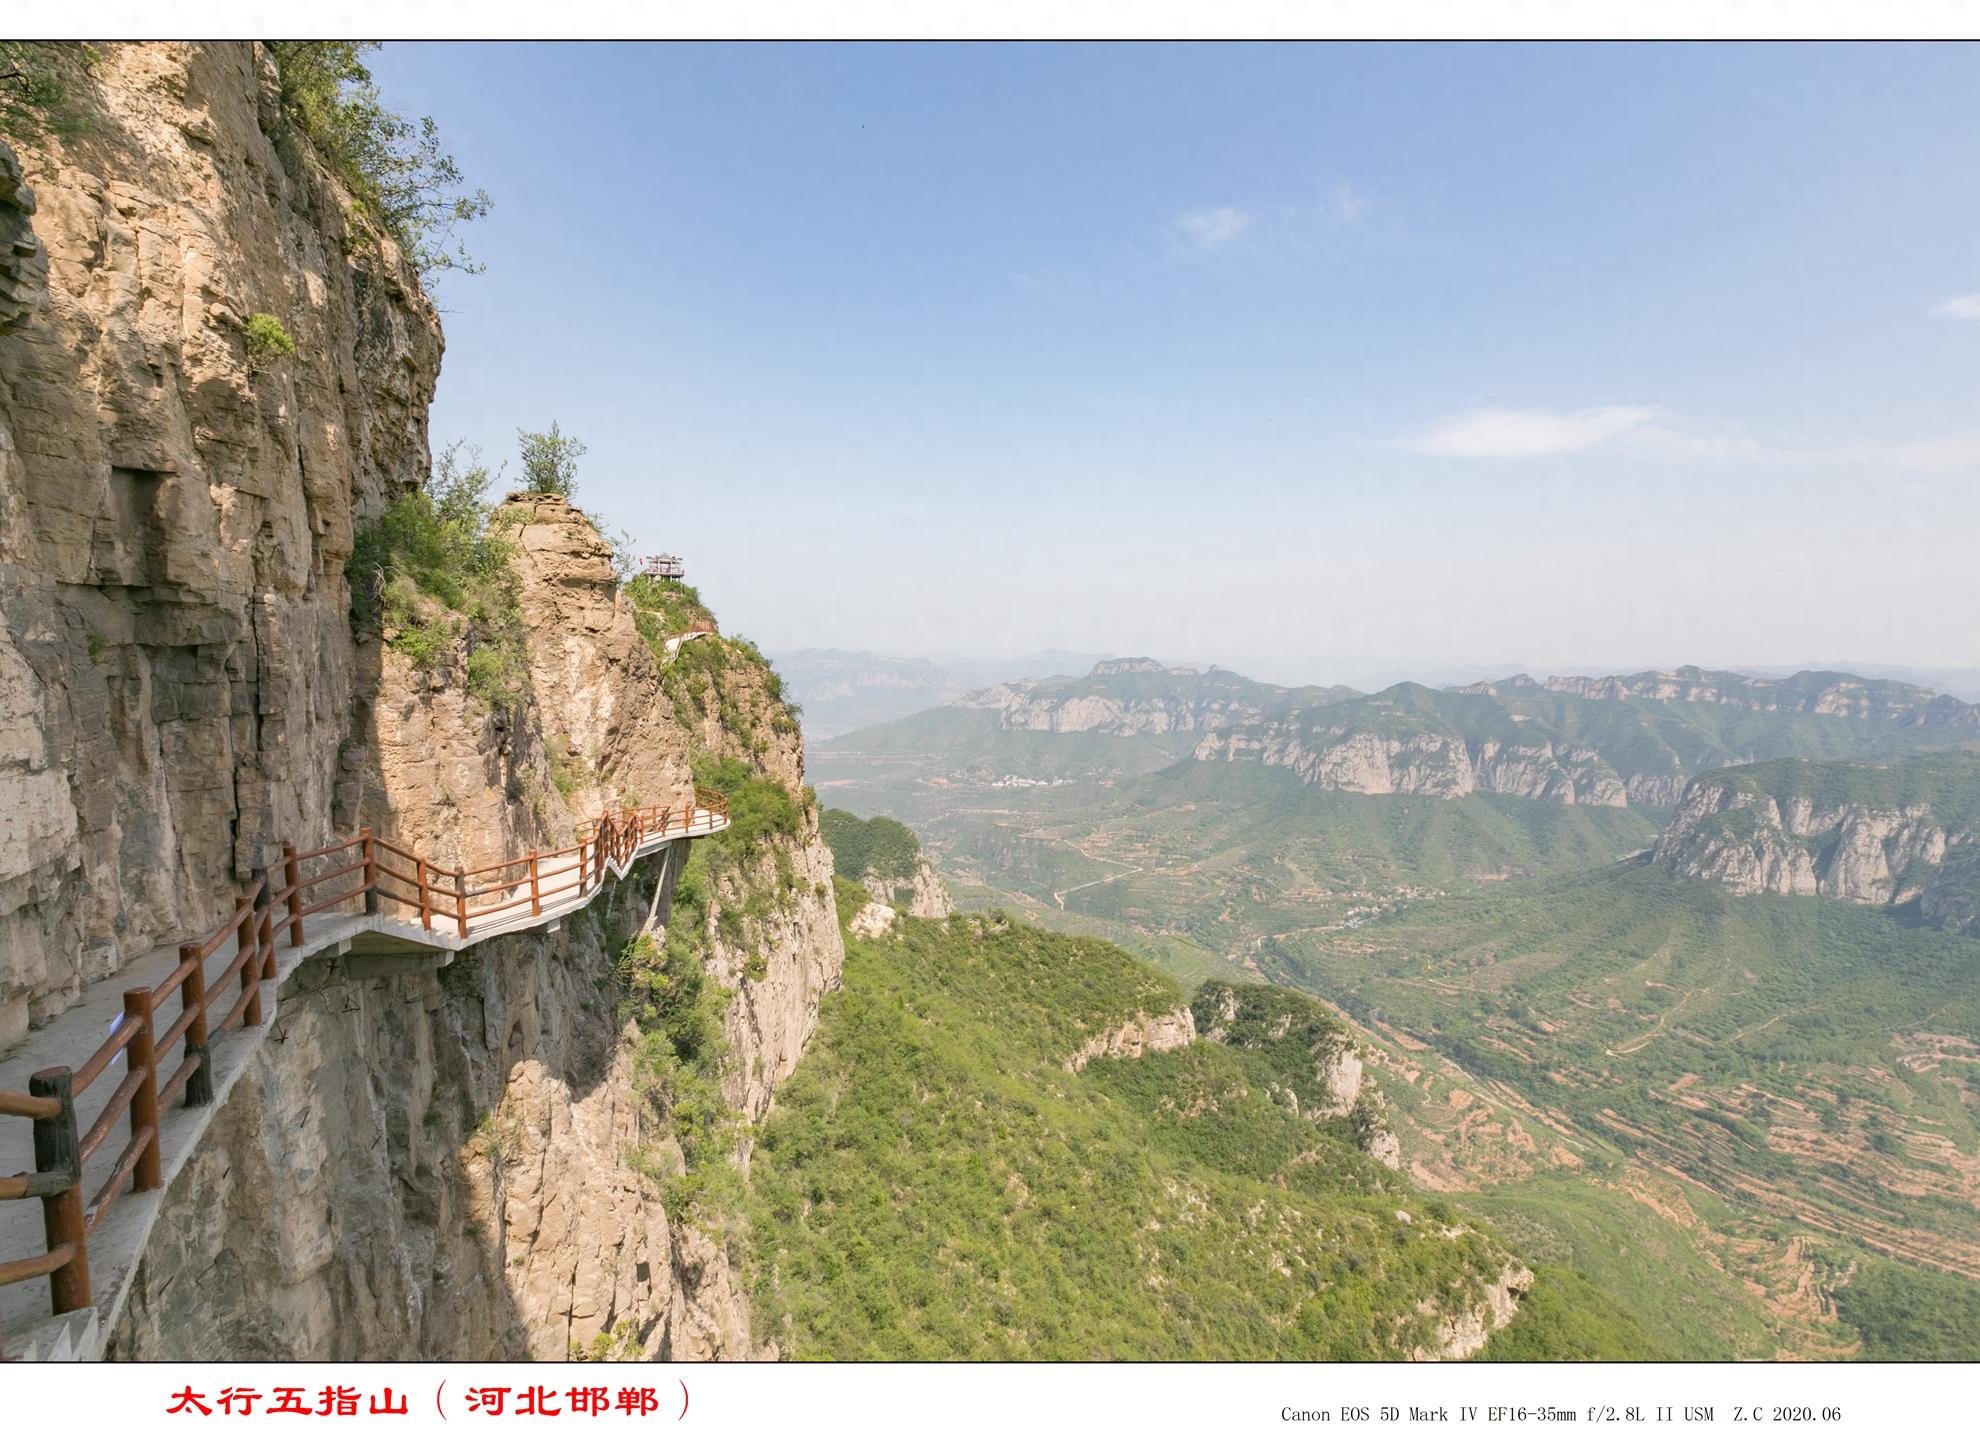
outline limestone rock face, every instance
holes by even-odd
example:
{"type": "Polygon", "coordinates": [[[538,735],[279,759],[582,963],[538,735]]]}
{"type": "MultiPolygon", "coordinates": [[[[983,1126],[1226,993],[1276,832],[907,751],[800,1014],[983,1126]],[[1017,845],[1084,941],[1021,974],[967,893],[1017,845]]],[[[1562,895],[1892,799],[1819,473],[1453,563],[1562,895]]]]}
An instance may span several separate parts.
{"type": "Polygon", "coordinates": [[[1858,677],[1836,672],[1803,672],[1780,679],[1683,666],[1671,671],[1651,671],[1619,677],[1551,676],[1542,682],[1524,674],[1504,681],[1458,688],[1467,693],[1514,697],[1523,692],[1554,692],[1591,700],[1637,699],[1723,706],[1731,709],[1855,718],[1914,726],[1947,726],[1966,731],[1980,730],[1980,708],[1908,683],[1858,677]]]}
{"type": "Polygon", "coordinates": [[[1422,1305],[1426,1315],[1438,1316],[1436,1345],[1412,1349],[1412,1360],[1459,1360],[1472,1356],[1486,1345],[1492,1333],[1511,1323],[1534,1280],[1531,1270],[1509,1259],[1497,1277],[1484,1284],[1482,1299],[1475,1305],[1454,1313],[1440,1311],[1436,1303],[1427,1299],[1422,1305]]]}
{"type": "Polygon", "coordinates": [[[891,904],[889,909],[904,911],[907,915],[927,919],[939,919],[953,914],[953,902],[944,885],[925,856],[918,858],[913,874],[908,876],[884,876],[870,869],[861,882],[872,896],[885,899],[891,904]]]}
{"type": "Polygon", "coordinates": [[[1190,1008],[1185,1005],[1155,1017],[1143,1012],[1117,1026],[1088,1038],[1065,1064],[1068,1071],[1078,1073],[1095,1057],[1138,1057],[1146,1053],[1174,1050],[1187,1046],[1196,1039],[1197,1031],[1190,1008]]]}
{"type": "Polygon", "coordinates": [[[14,150],[0,141],[0,336],[19,329],[46,300],[47,253],[29,223],[37,205],[14,150]]]}
{"type": "Polygon", "coordinates": [[[1197,760],[1250,761],[1289,769],[1309,784],[1328,789],[1375,795],[1408,794],[1453,798],[1480,792],[1587,805],[1624,806],[1632,799],[1630,785],[1599,755],[1590,749],[1549,744],[1514,746],[1488,739],[1473,749],[1458,734],[1427,731],[1397,734],[1340,726],[1314,734],[1295,722],[1268,723],[1243,729],[1209,731],[1192,753],[1197,760]]]}
{"type": "Polygon", "coordinates": [[[807,811],[804,835],[785,850],[782,865],[789,868],[793,884],[786,888],[777,858],[768,855],[719,882],[709,918],[710,975],[735,991],[724,1031],[737,1062],[724,1079],[727,1098],[752,1122],[761,1118],[771,1105],[773,1089],[793,1071],[817,1023],[821,996],[838,985],[844,968],[844,949],[831,889],[832,858],[819,835],[815,808],[807,811]],[[744,911],[741,944],[722,939],[719,914],[725,905],[744,911]],[[780,898],[763,916],[751,916],[744,900],[752,892],[780,898]]]}
{"type": "MultiPolygon", "coordinates": [[[[1754,784],[1749,777],[1770,775],[1765,767],[1706,774],[1688,787],[1652,855],[1675,874],[1714,881],[1737,894],[1819,896],[1886,908],[1916,902],[1923,918],[1947,929],[1980,935],[1980,904],[1976,904],[1976,879],[1980,879],[1980,826],[1967,810],[1921,799],[1856,800],[1844,795],[1817,800],[1788,786],[1771,788],[1754,784]]],[[[1881,768],[1836,763],[1820,769],[1823,776],[1877,776],[1881,768]]],[[[1960,767],[1959,758],[1947,758],[1944,767],[1960,767]]]]}
{"type": "Polygon", "coordinates": [[[1199,761],[1244,761],[1285,768],[1317,787],[1376,795],[1407,794],[1452,798],[1481,793],[1583,805],[1670,808],[1678,803],[1688,778],[1706,768],[1852,743],[1904,753],[1925,746],[1955,748],[1980,733],[1980,707],[1910,685],[1833,673],[1805,673],[1779,679],[1685,669],[1598,678],[1519,676],[1436,691],[1406,682],[1369,697],[1208,724],[1193,753],[1199,761]],[[1777,717],[1778,721],[1723,720],[1701,715],[1707,708],[1777,717]],[[1800,716],[1825,718],[1812,733],[1800,716]]]}
{"type": "MultiPolygon", "coordinates": [[[[393,244],[368,232],[280,115],[278,76],[259,45],[111,45],[73,90],[95,119],[88,136],[0,153],[0,1045],[147,949],[208,931],[280,841],[311,846],[366,824],[441,861],[474,865],[569,841],[574,822],[607,806],[685,799],[697,748],[759,764],[801,799],[799,824],[714,879],[705,909],[707,969],[728,988],[726,1094],[747,1121],[760,1117],[801,1053],[844,960],[816,809],[803,789],[803,751],[768,673],[739,655],[706,705],[678,704],[614,583],[609,549],[581,513],[554,496],[510,499],[532,698],[496,709],[467,693],[457,664],[424,670],[352,632],[345,569],[356,529],[428,476],[427,413],[442,351],[438,317],[393,244]],[[241,327],[262,311],[281,320],[298,354],[250,365],[241,327]]],[[[665,927],[678,847],[551,932],[522,934],[475,946],[434,974],[353,982],[333,957],[310,961],[285,980],[275,1023],[167,1198],[110,1345],[128,1358],[756,1356],[745,1293],[719,1237],[664,1205],[660,1181],[682,1161],[664,1109],[642,1092],[606,937],[665,927]]]]}
{"type": "Polygon", "coordinates": [[[352,229],[338,187],[281,131],[274,70],[258,45],[103,45],[101,62],[71,85],[94,119],[87,136],[35,138],[0,159],[0,710],[13,732],[0,773],[0,1045],[53,1013],[123,957],[212,926],[273,839],[329,838],[341,747],[351,733],[360,659],[350,640],[344,568],[356,519],[422,478],[428,466],[426,415],[442,353],[438,318],[393,244],[352,229]],[[257,311],[278,317],[298,352],[258,367],[247,359],[241,327],[257,311]]]}
{"type": "MultiPolygon", "coordinates": [[[[607,777],[618,796],[650,801],[688,795],[692,785],[687,760],[691,740],[663,695],[659,665],[639,635],[630,608],[618,590],[610,546],[582,513],[561,496],[515,493],[505,502],[497,521],[514,528],[533,683],[545,735],[575,758],[577,783],[566,800],[575,815],[591,815],[609,799],[597,782],[607,777]]],[[[780,778],[794,788],[801,783],[802,763],[780,757],[780,778]]]]}
{"type": "Polygon", "coordinates": [[[848,930],[856,936],[868,939],[877,939],[887,934],[893,927],[900,913],[885,903],[871,901],[860,908],[848,924],[848,930]]]}

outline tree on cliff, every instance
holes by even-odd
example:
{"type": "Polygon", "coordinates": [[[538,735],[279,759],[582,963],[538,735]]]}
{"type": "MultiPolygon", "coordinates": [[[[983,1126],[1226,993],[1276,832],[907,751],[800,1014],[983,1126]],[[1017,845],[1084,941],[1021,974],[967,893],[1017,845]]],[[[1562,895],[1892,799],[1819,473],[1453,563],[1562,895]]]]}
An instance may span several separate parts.
{"type": "Polygon", "coordinates": [[[580,440],[562,433],[554,419],[547,432],[518,431],[523,477],[527,489],[532,492],[568,496],[574,487],[576,462],[588,449],[580,440]]]}
{"type": "Polygon", "coordinates": [[[437,128],[431,116],[415,122],[386,106],[362,58],[377,42],[285,41],[270,45],[280,73],[283,111],[345,184],[364,213],[400,243],[424,281],[443,269],[481,270],[454,235],[455,226],[484,217],[493,206],[484,190],[467,191],[457,163],[441,148],[437,128]]]}
{"type": "Polygon", "coordinates": [[[61,42],[0,41],[0,137],[16,140],[30,140],[45,134],[68,136],[88,133],[93,116],[76,97],[71,81],[92,71],[102,58],[94,46],[61,42]]]}

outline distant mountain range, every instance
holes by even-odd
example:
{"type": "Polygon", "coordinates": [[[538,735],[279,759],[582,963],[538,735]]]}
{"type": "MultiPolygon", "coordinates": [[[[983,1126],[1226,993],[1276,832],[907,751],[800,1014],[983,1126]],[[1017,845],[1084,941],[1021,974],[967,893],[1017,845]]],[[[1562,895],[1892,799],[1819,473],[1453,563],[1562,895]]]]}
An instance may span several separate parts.
{"type": "MultiPolygon", "coordinates": [[[[951,658],[899,657],[868,651],[813,648],[787,651],[772,658],[790,691],[803,708],[805,734],[814,742],[897,720],[999,684],[1084,678],[1104,657],[1098,653],[1051,650],[1004,658],[951,658]]],[[[1702,673],[1715,676],[1735,675],[1750,681],[1782,680],[1799,675],[1844,675],[1868,681],[1897,681],[1967,702],[1980,702],[1980,668],[1924,668],[1863,662],[1795,666],[1755,665],[1702,673]]],[[[1431,690],[1476,690],[1481,676],[1518,676],[1534,668],[1506,665],[1440,668],[1409,673],[1406,679],[1431,690]]],[[[1351,687],[1290,687],[1351,695],[1351,687]]],[[[1680,667],[1668,672],[1640,671],[1628,675],[1685,674],[1694,668],[1680,667]]],[[[1211,671],[1221,668],[1198,664],[1173,669],[1211,671]]],[[[1557,678],[1537,684],[1551,687],[1557,678]]]]}
{"type": "Polygon", "coordinates": [[[814,751],[821,775],[1047,783],[1138,775],[1186,760],[1282,767],[1321,789],[1453,797],[1479,792],[1581,805],[1673,807],[1691,776],[1703,770],[1784,756],[1885,760],[1929,750],[1980,745],[1980,706],[1903,682],[1812,671],[1776,679],[1692,668],[1604,677],[1512,677],[1438,690],[1407,682],[1367,696],[1339,687],[1279,687],[1216,668],[1167,667],[1147,657],[1098,662],[1086,675],[1000,683],[908,717],[827,740],[814,751]]]}

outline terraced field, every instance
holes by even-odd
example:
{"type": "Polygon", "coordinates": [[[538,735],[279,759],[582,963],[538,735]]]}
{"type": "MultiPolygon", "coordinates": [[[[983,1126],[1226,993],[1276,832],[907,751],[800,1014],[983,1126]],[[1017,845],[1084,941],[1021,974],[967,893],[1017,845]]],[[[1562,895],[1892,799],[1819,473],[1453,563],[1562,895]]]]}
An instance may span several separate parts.
{"type": "Polygon", "coordinates": [[[1413,1145],[1421,1184],[1463,1187],[1592,1181],[1681,1226],[1699,1252],[1759,1298],[1777,1343],[1803,1356],[1849,1347],[1833,1306],[1833,1281],[1867,1255],[1980,1282],[1980,940],[1900,924],[1870,909],[1814,899],[1732,898],[1708,884],[1676,880],[1639,862],[1564,880],[1408,904],[1364,929],[1269,946],[1259,960],[1267,977],[1326,995],[1360,1024],[1413,1145]]]}

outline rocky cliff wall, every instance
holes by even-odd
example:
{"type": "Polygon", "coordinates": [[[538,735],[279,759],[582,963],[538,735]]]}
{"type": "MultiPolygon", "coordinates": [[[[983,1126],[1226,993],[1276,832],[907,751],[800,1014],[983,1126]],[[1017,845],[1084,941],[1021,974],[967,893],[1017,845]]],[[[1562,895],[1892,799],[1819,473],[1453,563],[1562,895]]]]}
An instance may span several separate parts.
{"type": "Polygon", "coordinates": [[[1480,792],[1583,805],[1624,806],[1632,800],[1633,785],[1591,749],[1555,744],[1516,745],[1487,740],[1471,748],[1460,735],[1429,730],[1399,735],[1341,727],[1315,734],[1298,722],[1268,722],[1243,730],[1213,730],[1194,748],[1194,758],[1205,761],[1249,761],[1290,770],[1303,781],[1322,788],[1377,795],[1408,794],[1453,798],[1480,792]]]}
{"type": "Polygon", "coordinates": [[[952,914],[954,906],[946,887],[925,856],[917,857],[913,872],[907,875],[885,876],[871,869],[860,880],[871,895],[897,912],[924,919],[939,919],[952,914]]]}
{"type": "Polygon", "coordinates": [[[110,1345],[131,1357],[754,1356],[747,1304],[729,1266],[720,1210],[668,1192],[685,1165],[676,1117],[626,994],[622,951],[641,932],[669,941],[720,988],[721,1093],[744,1123],[760,1117],[801,1051],[843,962],[830,878],[794,724],[761,657],[716,636],[662,656],[648,644],[592,522],[559,497],[512,496],[494,522],[509,539],[524,652],[512,693],[496,701],[470,683],[467,628],[432,657],[355,632],[345,568],[358,533],[429,475],[426,415],[442,351],[438,318],[393,246],[350,220],[344,198],[282,120],[273,62],[257,45],[126,45],[73,74],[88,133],[19,149],[19,180],[0,155],[0,652],[0,1046],[148,948],[207,930],[281,841],[308,845],[366,824],[438,859],[471,865],[569,841],[575,821],[605,806],[685,797],[700,762],[721,755],[790,794],[790,823],[709,867],[707,894],[688,925],[666,905],[679,866],[643,874],[559,929],[475,946],[437,974],[358,982],[325,957],[286,980],[275,1025],[168,1198],[110,1345]],[[261,311],[281,319],[297,355],[249,363],[240,326],[261,311]]]}
{"type": "Polygon", "coordinates": [[[0,296],[0,712],[10,733],[0,783],[0,1046],[59,1009],[125,957],[213,925],[271,841],[330,836],[341,751],[353,732],[360,673],[343,573],[357,520],[424,477],[428,464],[426,416],[443,348],[436,314],[394,245],[348,221],[342,195],[283,125],[273,64],[257,45],[105,45],[91,67],[66,54],[69,86],[91,121],[85,134],[20,141],[0,163],[0,296]],[[256,312],[277,316],[296,343],[296,355],[251,362],[242,326],[256,312]]]}
{"type": "MultiPolygon", "coordinates": [[[[1819,896],[1886,908],[1916,903],[1923,919],[1947,929],[1980,934],[1980,824],[1966,808],[1922,798],[1837,796],[1830,784],[1798,791],[1791,783],[1769,789],[1750,778],[1774,775],[1765,767],[1708,773],[1691,783],[1654,849],[1654,858],[1676,874],[1712,881],[1739,895],[1819,896]]],[[[1882,768],[1842,765],[1797,768],[1822,781],[1857,773],[1874,782],[1882,768]]],[[[1967,766],[1957,757],[1937,763],[1950,770],[1967,766]]]]}
{"type": "MultiPolygon", "coordinates": [[[[693,961],[724,990],[722,1094],[743,1122],[760,1120],[815,1028],[821,994],[836,984],[844,961],[815,808],[803,802],[794,836],[706,866],[709,897],[692,922],[672,915],[671,890],[683,868],[650,865],[554,935],[510,938],[472,949],[435,976],[353,983],[332,962],[308,967],[285,984],[277,1031],[227,1106],[199,1163],[179,1178],[112,1345],[120,1356],[205,1356],[218,1336],[231,1356],[737,1357],[758,1355],[742,1280],[731,1266],[720,1215],[666,1194],[687,1165],[665,1091],[644,1068],[640,1027],[628,1021],[619,957],[629,938],[694,924],[693,961]],[[217,1257],[228,1283],[204,1280],[217,1257]]],[[[456,658],[422,670],[384,649],[370,703],[362,813],[437,851],[562,844],[573,819],[614,798],[685,795],[702,736],[697,709],[678,710],[612,575],[610,551],[586,516],[561,498],[529,496],[507,502],[533,686],[527,703],[506,715],[453,685],[456,658]],[[545,780],[551,743],[582,763],[568,794],[545,780]]],[[[803,776],[795,734],[735,700],[770,688],[738,660],[715,736],[769,775],[803,776]]]]}

